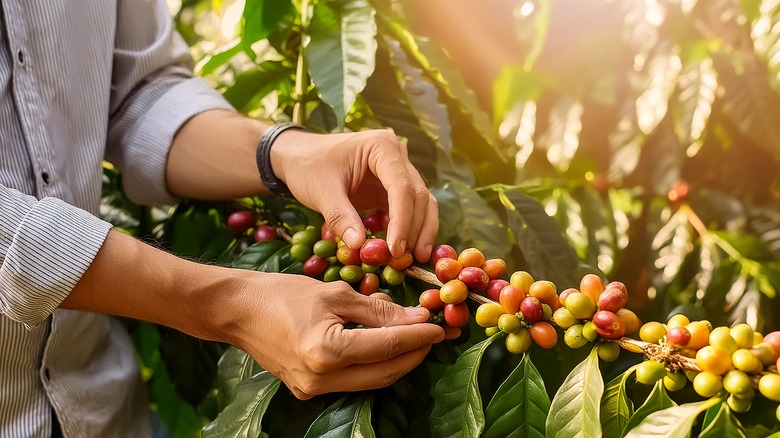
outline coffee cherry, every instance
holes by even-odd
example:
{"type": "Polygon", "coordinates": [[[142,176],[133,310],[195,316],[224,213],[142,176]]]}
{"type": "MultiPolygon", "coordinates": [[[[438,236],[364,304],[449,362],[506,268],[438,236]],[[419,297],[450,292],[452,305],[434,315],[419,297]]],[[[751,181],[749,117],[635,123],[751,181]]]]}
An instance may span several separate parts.
{"type": "Polygon", "coordinates": [[[489,327],[485,328],[485,333],[487,337],[490,337],[502,331],[496,326],[491,326],[493,327],[489,327]]]}
{"type": "Polygon", "coordinates": [[[380,280],[378,276],[374,273],[366,273],[361,281],[359,286],[359,290],[362,294],[367,295],[371,295],[379,290],[380,280]]]}
{"type": "Polygon", "coordinates": [[[562,306],[553,313],[553,319],[558,326],[565,330],[576,324],[580,324],[580,320],[574,317],[569,310],[562,306]]]}
{"type": "Polygon", "coordinates": [[[670,329],[674,327],[684,327],[691,322],[686,315],[680,314],[675,314],[668,320],[667,324],[667,328],[670,329]]]}
{"type": "Polygon", "coordinates": [[[468,305],[464,302],[457,304],[447,304],[444,309],[444,320],[447,325],[455,328],[464,326],[468,323],[469,315],[468,305]]]}
{"type": "Polygon", "coordinates": [[[438,279],[443,283],[445,283],[453,279],[456,279],[463,268],[460,262],[454,259],[444,257],[439,259],[435,265],[435,273],[438,279]]]}
{"type": "Polygon", "coordinates": [[[540,321],[543,315],[543,311],[541,303],[537,298],[533,297],[526,297],[521,301],[520,310],[527,321],[533,323],[540,321]]]}
{"type": "Polygon", "coordinates": [[[565,301],[568,296],[573,293],[579,293],[579,290],[574,288],[569,288],[560,293],[559,296],[559,301],[560,305],[565,307],[565,301]]]}
{"type": "Polygon", "coordinates": [[[337,236],[336,235],[335,231],[326,223],[328,222],[323,222],[322,226],[321,227],[321,238],[324,240],[335,240],[337,236]]]}
{"type": "Polygon", "coordinates": [[[759,381],[758,388],[760,393],[766,398],[776,402],[780,402],[780,375],[771,373],[763,375],[759,381]]]}
{"type": "Polygon", "coordinates": [[[338,265],[328,266],[323,275],[323,282],[329,282],[336,281],[341,279],[340,274],[340,270],[342,266],[338,265]]]}
{"type": "Polygon", "coordinates": [[[583,326],[583,336],[589,341],[594,341],[599,337],[598,332],[595,324],[591,321],[587,321],[583,326]]]}
{"type": "Polygon", "coordinates": [[[435,247],[432,253],[431,258],[432,265],[435,266],[440,259],[443,258],[457,259],[457,253],[455,249],[451,246],[446,244],[442,244],[435,247]]]}
{"type": "Polygon", "coordinates": [[[414,260],[410,252],[405,252],[400,256],[391,258],[387,265],[398,271],[402,271],[411,266],[414,260]]]}
{"type": "Polygon", "coordinates": [[[499,302],[507,313],[518,313],[521,309],[521,303],[526,297],[522,289],[516,286],[510,284],[501,289],[499,296],[499,302]]]}
{"type": "Polygon", "coordinates": [[[602,279],[598,275],[592,274],[586,274],[581,280],[579,291],[589,297],[594,303],[596,303],[600,294],[605,290],[605,287],[602,279]]]}
{"type": "Polygon", "coordinates": [[[740,348],[731,355],[732,362],[734,367],[739,370],[749,373],[759,373],[763,368],[763,366],[757,357],[751,353],[749,349],[740,348]]]}
{"type": "Polygon", "coordinates": [[[511,275],[510,280],[510,284],[514,285],[521,288],[527,294],[531,285],[534,281],[533,277],[529,273],[525,271],[516,271],[511,275]]]}
{"type": "Polygon", "coordinates": [[[483,253],[479,250],[475,248],[468,248],[459,253],[458,260],[464,268],[467,267],[481,267],[485,262],[485,257],[483,253]]]}
{"type": "Polygon", "coordinates": [[[696,362],[700,369],[714,374],[719,376],[724,374],[732,367],[732,359],[730,354],[724,349],[709,345],[711,346],[705,346],[696,353],[696,362]]]}
{"type": "Polygon", "coordinates": [[[557,293],[555,285],[552,282],[544,280],[536,281],[530,285],[528,291],[528,295],[534,297],[538,298],[542,303],[547,303],[552,302],[554,298],[557,298],[557,293]]]}
{"type": "Polygon", "coordinates": [[[501,315],[505,314],[505,311],[502,306],[496,303],[482,303],[477,309],[475,316],[475,320],[480,327],[490,327],[498,325],[498,321],[501,315]]]}
{"type": "Polygon", "coordinates": [[[364,277],[365,273],[360,266],[352,265],[346,265],[341,268],[340,272],[340,276],[342,280],[350,283],[357,283],[361,281],[364,277]]]}
{"type": "Polygon", "coordinates": [[[738,413],[742,413],[746,412],[750,409],[752,402],[752,398],[745,399],[743,398],[739,398],[732,394],[727,398],[727,404],[731,410],[738,413]]]}
{"type": "Polygon", "coordinates": [[[597,307],[602,310],[608,310],[606,311],[616,312],[624,307],[627,301],[628,296],[622,290],[615,288],[606,288],[599,296],[597,300],[597,307]]]}
{"type": "Polygon", "coordinates": [[[384,230],[385,228],[383,222],[381,213],[376,213],[366,216],[363,220],[363,224],[366,229],[370,230],[374,234],[384,230]]]}
{"type": "Polygon", "coordinates": [[[361,265],[362,263],[360,257],[360,249],[352,249],[345,245],[338,248],[336,254],[337,259],[344,265],[361,265]]]}
{"type": "Polygon", "coordinates": [[[532,340],[531,335],[529,330],[524,329],[514,333],[508,334],[505,340],[505,344],[507,349],[510,353],[516,354],[520,354],[526,352],[530,347],[532,340]]]}
{"type": "Polygon", "coordinates": [[[465,283],[469,290],[484,291],[487,287],[490,280],[489,276],[481,268],[475,267],[464,267],[458,275],[458,279],[465,283]]]}
{"type": "Polygon", "coordinates": [[[730,393],[744,398],[747,395],[752,391],[752,383],[749,376],[744,372],[737,370],[730,370],[724,375],[722,380],[724,389],[730,393]]]}
{"type": "Polygon", "coordinates": [[[668,372],[663,379],[663,383],[666,389],[671,392],[674,392],[682,389],[686,386],[687,380],[686,376],[680,372],[668,372]]]}
{"type": "Polygon", "coordinates": [[[589,319],[596,313],[596,304],[589,296],[582,293],[571,293],[566,299],[565,306],[576,318],[583,319],[589,319]]]}
{"type": "Polygon", "coordinates": [[[403,271],[396,270],[389,266],[385,266],[382,272],[382,278],[388,285],[395,286],[402,284],[404,282],[406,275],[403,271]]]}
{"type": "Polygon", "coordinates": [[[315,227],[310,225],[303,230],[294,233],[291,239],[291,243],[294,245],[299,243],[311,247],[320,239],[319,231],[315,227]]]}
{"type": "Polygon", "coordinates": [[[255,242],[260,242],[274,240],[278,240],[278,235],[276,231],[273,227],[266,225],[261,225],[255,229],[253,234],[255,242]]]}
{"type": "Polygon", "coordinates": [[[606,362],[612,362],[616,360],[619,356],[621,348],[617,343],[611,342],[603,342],[598,345],[597,349],[597,353],[600,359],[606,362]]]}
{"type": "Polygon", "coordinates": [[[666,335],[668,341],[672,346],[677,347],[683,347],[687,346],[691,338],[691,334],[686,328],[679,326],[675,326],[669,328],[666,335]]]}
{"type": "Polygon", "coordinates": [[[759,342],[753,346],[750,350],[752,354],[757,357],[764,367],[772,365],[775,361],[775,351],[773,347],[768,343],[764,342],[759,342]]]}
{"type": "Polygon", "coordinates": [[[298,243],[292,245],[290,249],[290,253],[293,259],[300,262],[305,262],[309,257],[313,255],[313,251],[311,246],[302,243],[298,243]]]}
{"type": "Polygon", "coordinates": [[[694,390],[701,396],[705,398],[710,398],[718,394],[723,389],[721,376],[708,371],[704,371],[697,374],[693,381],[694,390]]]}
{"type": "Polygon", "coordinates": [[[638,383],[649,385],[653,385],[657,381],[666,376],[667,372],[664,365],[654,360],[646,360],[639,364],[636,370],[636,378],[638,383]]]}
{"type": "Polygon", "coordinates": [[[763,342],[763,334],[757,331],[754,331],[753,344],[754,345],[763,342]]]}
{"type": "Polygon", "coordinates": [[[325,258],[337,255],[336,254],[338,247],[337,243],[333,240],[318,240],[313,246],[313,250],[314,254],[320,257],[325,258]]]}
{"type": "Polygon", "coordinates": [[[316,255],[311,255],[304,263],[303,268],[304,274],[310,277],[317,277],[325,272],[329,265],[328,261],[324,258],[320,257],[316,255]]]}
{"type": "Polygon", "coordinates": [[[551,306],[545,303],[542,303],[543,314],[542,319],[546,321],[552,321],[552,317],[553,311],[551,306]]]}
{"type": "MultiPolygon", "coordinates": [[[[469,291],[465,283],[458,279],[454,279],[444,284],[440,290],[440,297],[443,302],[447,304],[457,304],[465,301],[468,296],[469,291]]],[[[496,325],[495,323],[490,325],[496,325]]]]}
{"type": "Polygon", "coordinates": [[[507,270],[507,266],[505,260],[498,258],[486,260],[482,266],[482,269],[486,272],[490,279],[494,279],[501,278],[505,274],[507,270]]]}
{"type": "Polygon", "coordinates": [[[557,333],[554,327],[545,321],[539,321],[534,323],[530,329],[531,338],[538,346],[544,349],[551,349],[557,344],[557,333]]]}
{"type": "Polygon", "coordinates": [[[639,334],[641,340],[645,342],[652,343],[656,343],[666,335],[666,328],[659,322],[652,321],[644,324],[641,328],[639,334]]]}
{"type": "Polygon", "coordinates": [[[732,337],[735,341],[738,347],[744,349],[749,349],[753,344],[753,329],[747,324],[741,323],[743,324],[738,324],[730,329],[730,333],[732,337]]]}
{"type": "Polygon", "coordinates": [[[493,279],[489,281],[489,282],[487,287],[485,291],[485,295],[489,298],[494,301],[500,301],[500,293],[502,289],[506,286],[510,284],[508,281],[501,279],[493,279]]]}
{"type": "Polygon", "coordinates": [[[564,343],[571,348],[580,348],[586,345],[588,341],[582,334],[582,324],[571,325],[565,332],[564,335],[564,343]]]}
{"type": "Polygon", "coordinates": [[[372,239],[367,239],[362,246],[360,250],[360,258],[362,262],[371,265],[386,265],[392,257],[387,242],[382,239],[374,238],[372,239]]]}
{"type": "Polygon", "coordinates": [[[732,354],[739,348],[736,343],[733,337],[731,336],[729,328],[725,327],[717,327],[712,330],[709,336],[709,345],[716,346],[722,348],[732,354]]]}
{"type": "Polygon", "coordinates": [[[442,302],[440,297],[440,293],[438,289],[429,289],[420,294],[419,301],[420,305],[425,308],[432,312],[443,309],[446,303],[442,302]]]}
{"type": "Polygon", "coordinates": [[[703,323],[698,321],[690,322],[685,328],[690,334],[690,339],[686,345],[688,348],[699,349],[709,344],[710,329],[703,323]]]}
{"type": "Polygon", "coordinates": [[[255,225],[255,215],[249,211],[243,210],[233,212],[229,215],[226,221],[226,224],[231,231],[236,234],[243,234],[255,225]]]}
{"type": "Polygon", "coordinates": [[[594,314],[592,320],[596,327],[596,330],[602,338],[614,340],[619,339],[625,335],[625,325],[621,319],[614,313],[609,311],[601,310],[594,314]]]}
{"type": "Polygon", "coordinates": [[[525,330],[521,324],[521,320],[517,316],[513,314],[508,314],[506,313],[501,315],[498,320],[498,326],[500,330],[506,333],[515,333],[521,330],[525,330]]]}
{"type": "Polygon", "coordinates": [[[616,314],[623,322],[625,326],[625,333],[628,334],[636,332],[641,327],[641,322],[637,316],[634,312],[625,308],[617,310],[616,314]]]}
{"type": "Polygon", "coordinates": [[[380,267],[375,265],[370,265],[360,262],[361,267],[365,273],[378,273],[380,269],[380,267]]]}
{"type": "Polygon", "coordinates": [[[774,331],[767,334],[763,337],[762,341],[770,344],[774,348],[775,352],[775,361],[780,357],[780,331],[774,331]]]}

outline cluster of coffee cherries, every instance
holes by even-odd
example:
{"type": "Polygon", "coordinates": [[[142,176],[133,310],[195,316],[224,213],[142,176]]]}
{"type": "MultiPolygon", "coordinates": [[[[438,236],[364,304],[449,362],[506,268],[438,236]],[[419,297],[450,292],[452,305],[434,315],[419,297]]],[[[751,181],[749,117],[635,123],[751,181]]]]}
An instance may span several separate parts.
{"type": "MultiPolygon", "coordinates": [[[[305,275],[327,282],[341,280],[353,285],[358,291],[366,295],[371,295],[380,291],[381,286],[398,286],[405,280],[405,269],[413,263],[413,257],[409,251],[397,257],[392,256],[387,243],[382,237],[385,233],[387,222],[382,213],[376,213],[365,217],[363,221],[370,236],[360,248],[349,248],[326,223],[319,228],[311,226],[292,234],[290,251],[292,258],[303,263],[303,271],[305,275]]],[[[381,294],[376,297],[388,299],[387,295],[381,294]]]]}
{"type": "MultiPolygon", "coordinates": [[[[664,355],[652,356],[637,367],[637,380],[642,383],[651,384],[662,378],[667,390],[674,391],[683,388],[690,379],[695,391],[703,397],[712,397],[724,390],[729,394],[727,402],[732,411],[741,412],[749,411],[756,388],[765,397],[774,401],[780,401],[780,376],[776,373],[780,364],[780,331],[771,332],[765,336],[743,323],[728,327],[714,327],[707,321],[690,321],[685,315],[675,314],[665,324],[650,322],[640,328],[640,340],[664,347],[677,354],[694,359],[696,365],[701,371],[686,370],[674,372],[668,369],[664,355]]],[[[780,421],[780,406],[776,414],[780,421]]]]}
{"type": "Polygon", "coordinates": [[[247,210],[238,210],[229,214],[226,223],[229,229],[234,233],[240,235],[251,234],[255,242],[259,242],[271,240],[276,240],[280,237],[277,232],[272,226],[265,224],[258,224],[255,214],[247,210]]]}

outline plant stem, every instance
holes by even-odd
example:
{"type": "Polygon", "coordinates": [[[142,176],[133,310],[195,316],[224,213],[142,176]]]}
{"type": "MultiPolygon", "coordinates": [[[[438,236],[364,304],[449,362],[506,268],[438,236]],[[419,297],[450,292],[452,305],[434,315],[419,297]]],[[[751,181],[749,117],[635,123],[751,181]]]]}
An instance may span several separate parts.
{"type": "Polygon", "coordinates": [[[309,84],[309,80],[306,67],[306,62],[304,54],[304,44],[309,22],[309,0],[302,0],[300,13],[301,19],[301,41],[298,54],[298,61],[296,67],[295,92],[295,100],[292,119],[293,123],[301,125],[305,125],[307,121],[306,106],[306,95],[309,84]]]}

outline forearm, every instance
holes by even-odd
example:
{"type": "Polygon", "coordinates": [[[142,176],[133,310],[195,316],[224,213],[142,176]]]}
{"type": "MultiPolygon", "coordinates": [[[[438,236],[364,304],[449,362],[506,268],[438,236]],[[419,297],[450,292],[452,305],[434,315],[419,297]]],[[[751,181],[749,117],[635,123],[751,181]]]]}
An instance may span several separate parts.
{"type": "Polygon", "coordinates": [[[60,307],[68,309],[108,314],[144,320],[169,326],[201,338],[226,342],[231,342],[222,333],[230,323],[230,316],[225,310],[242,278],[241,271],[199,264],[184,260],[145,244],[134,238],[112,230],[108,236],[93,262],[60,307]]]}

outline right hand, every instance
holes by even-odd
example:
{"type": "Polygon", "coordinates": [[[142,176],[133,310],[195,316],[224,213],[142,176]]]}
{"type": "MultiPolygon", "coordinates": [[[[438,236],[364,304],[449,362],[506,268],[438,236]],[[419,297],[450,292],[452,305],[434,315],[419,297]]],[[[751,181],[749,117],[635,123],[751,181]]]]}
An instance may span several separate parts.
{"type": "Polygon", "coordinates": [[[430,312],[420,307],[405,307],[357,293],[344,282],[323,283],[303,276],[282,274],[268,274],[249,272],[243,286],[230,299],[235,316],[229,329],[235,337],[229,341],[252,355],[262,367],[281,379],[298,399],[307,399],[323,393],[374,389],[388,386],[413,369],[423,360],[433,344],[442,341],[446,334],[438,325],[426,323],[430,312]],[[344,329],[347,321],[375,328],[357,329],[344,329]],[[264,282],[262,291],[256,286],[264,282]]]}

